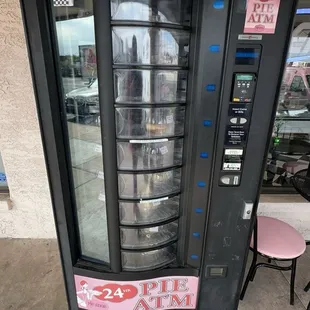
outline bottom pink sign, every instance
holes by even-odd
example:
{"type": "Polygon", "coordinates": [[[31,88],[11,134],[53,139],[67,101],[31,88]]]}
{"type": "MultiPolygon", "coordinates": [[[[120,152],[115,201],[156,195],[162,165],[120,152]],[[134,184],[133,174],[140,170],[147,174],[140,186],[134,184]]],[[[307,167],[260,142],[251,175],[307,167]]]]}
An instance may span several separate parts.
{"type": "Polygon", "coordinates": [[[77,294],[78,308],[92,310],[104,309],[115,310],[144,310],[167,309],[196,309],[198,285],[198,277],[177,276],[156,278],[152,279],[137,281],[109,281],[75,275],[75,282],[77,294]]]}

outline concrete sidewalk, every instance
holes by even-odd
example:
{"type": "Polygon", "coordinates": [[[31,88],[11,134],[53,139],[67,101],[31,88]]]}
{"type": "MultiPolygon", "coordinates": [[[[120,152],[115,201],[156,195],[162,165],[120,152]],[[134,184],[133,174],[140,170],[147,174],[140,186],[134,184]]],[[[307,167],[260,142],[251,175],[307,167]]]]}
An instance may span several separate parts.
{"type": "Polygon", "coordinates": [[[61,268],[58,247],[56,240],[20,239],[0,239],[0,277],[1,281],[0,288],[0,310],[63,310],[67,309],[65,293],[61,268]]]}
{"type": "MultiPolygon", "coordinates": [[[[0,310],[65,310],[67,307],[62,274],[59,256],[58,247],[56,240],[19,239],[0,239],[0,310]]],[[[259,270],[254,282],[250,284],[246,295],[244,301],[240,303],[239,310],[304,310],[310,298],[310,293],[303,292],[303,288],[310,279],[310,248],[299,260],[297,268],[296,287],[295,292],[297,293],[294,306],[289,306],[289,272],[281,272],[274,270],[270,270],[263,268],[259,270]]]]}

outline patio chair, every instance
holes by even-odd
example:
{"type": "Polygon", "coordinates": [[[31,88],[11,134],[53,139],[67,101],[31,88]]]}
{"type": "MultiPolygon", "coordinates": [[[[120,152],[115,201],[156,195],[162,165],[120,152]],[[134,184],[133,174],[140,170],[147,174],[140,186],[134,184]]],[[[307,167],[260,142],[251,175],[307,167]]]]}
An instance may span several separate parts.
{"type": "Polygon", "coordinates": [[[255,220],[254,231],[250,247],[253,252],[253,259],[247,276],[240,296],[241,301],[244,298],[249,282],[254,280],[257,269],[264,267],[282,271],[291,271],[290,292],[290,304],[294,306],[294,291],[296,271],[297,259],[306,251],[306,244],[304,238],[298,231],[288,224],[280,220],[274,218],[263,216],[257,216],[255,220]],[[271,259],[281,261],[291,261],[291,265],[283,267],[273,264],[271,264],[271,259]],[[258,255],[268,258],[268,263],[257,263],[258,255]]]}

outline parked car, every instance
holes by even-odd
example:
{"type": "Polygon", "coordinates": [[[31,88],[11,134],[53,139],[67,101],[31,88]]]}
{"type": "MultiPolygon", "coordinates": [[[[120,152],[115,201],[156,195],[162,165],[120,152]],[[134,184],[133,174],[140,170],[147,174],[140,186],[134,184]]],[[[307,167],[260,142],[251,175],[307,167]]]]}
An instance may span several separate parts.
{"type": "Polygon", "coordinates": [[[65,103],[67,115],[67,119],[73,121],[80,123],[91,123],[98,124],[100,121],[99,96],[98,95],[98,79],[93,79],[87,86],[73,90],[66,94],[65,99],[65,103]]]}

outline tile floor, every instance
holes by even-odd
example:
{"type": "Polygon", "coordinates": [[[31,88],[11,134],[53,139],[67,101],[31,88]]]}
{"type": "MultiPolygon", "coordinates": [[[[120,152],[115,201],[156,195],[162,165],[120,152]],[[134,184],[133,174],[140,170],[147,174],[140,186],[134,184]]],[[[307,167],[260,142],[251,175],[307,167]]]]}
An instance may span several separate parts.
{"type": "MultiPolygon", "coordinates": [[[[57,244],[56,240],[0,239],[0,277],[1,281],[0,290],[0,310],[63,310],[67,309],[65,294],[57,244]]],[[[296,287],[296,297],[294,306],[289,306],[289,273],[272,270],[263,269],[259,270],[253,283],[250,283],[244,301],[240,302],[238,310],[304,310],[310,298],[310,292],[307,293],[303,292],[303,288],[310,279],[310,247],[307,252],[299,261],[297,270],[296,287]]]]}

